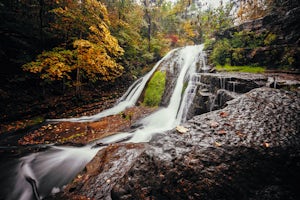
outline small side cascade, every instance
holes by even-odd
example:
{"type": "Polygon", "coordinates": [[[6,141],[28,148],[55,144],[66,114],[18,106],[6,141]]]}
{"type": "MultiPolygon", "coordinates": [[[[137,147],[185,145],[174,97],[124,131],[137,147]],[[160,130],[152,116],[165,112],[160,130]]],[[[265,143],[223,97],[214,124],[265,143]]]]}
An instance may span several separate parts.
{"type": "Polygon", "coordinates": [[[226,78],[222,76],[219,78],[220,84],[220,89],[226,89],[226,78]]]}
{"type": "Polygon", "coordinates": [[[183,103],[184,106],[182,112],[181,122],[185,122],[188,116],[188,113],[196,95],[199,87],[199,84],[201,80],[201,75],[196,73],[194,73],[191,78],[190,83],[185,90],[186,91],[186,95],[184,96],[183,103]]]}
{"type": "Polygon", "coordinates": [[[178,115],[180,116],[181,114],[181,120],[180,120],[182,123],[193,116],[193,112],[192,112],[195,108],[194,100],[195,98],[198,94],[199,90],[203,89],[207,89],[207,85],[203,84],[201,79],[202,77],[202,73],[204,73],[210,70],[210,67],[206,65],[206,55],[205,51],[200,51],[197,56],[198,60],[194,61],[196,62],[196,68],[191,68],[189,74],[190,80],[188,81],[188,85],[186,89],[185,90],[185,94],[182,101],[181,108],[178,115]]]}

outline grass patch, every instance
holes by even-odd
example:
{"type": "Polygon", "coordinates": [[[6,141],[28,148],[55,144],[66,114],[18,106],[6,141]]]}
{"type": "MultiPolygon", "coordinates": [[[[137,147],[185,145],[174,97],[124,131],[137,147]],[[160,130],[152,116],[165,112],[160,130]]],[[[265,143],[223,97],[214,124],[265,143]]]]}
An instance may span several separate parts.
{"type": "Polygon", "coordinates": [[[228,65],[220,66],[222,65],[217,65],[216,68],[217,71],[235,72],[239,72],[256,73],[264,73],[266,69],[264,67],[254,66],[232,66],[228,65]]]}
{"type": "Polygon", "coordinates": [[[157,72],[156,71],[149,82],[148,82],[144,97],[143,105],[153,107],[158,106],[161,100],[162,96],[164,92],[166,79],[166,72],[158,71],[157,72]]]}

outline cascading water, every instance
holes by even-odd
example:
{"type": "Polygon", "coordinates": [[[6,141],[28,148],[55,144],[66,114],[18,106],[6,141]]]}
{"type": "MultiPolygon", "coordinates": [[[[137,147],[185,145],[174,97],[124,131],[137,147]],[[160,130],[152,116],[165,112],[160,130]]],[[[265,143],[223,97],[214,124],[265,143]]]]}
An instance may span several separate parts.
{"type": "Polygon", "coordinates": [[[97,143],[108,144],[117,142],[126,139],[126,142],[148,142],[155,133],[160,133],[173,128],[180,123],[186,112],[194,85],[192,78],[199,67],[199,62],[202,62],[202,68],[206,69],[205,60],[202,53],[203,45],[197,46],[190,46],[173,50],[169,53],[159,62],[155,66],[151,71],[132,85],[115,106],[98,114],[92,116],[66,119],[57,119],[51,121],[66,121],[79,122],[96,121],[103,117],[116,114],[131,106],[135,105],[143,91],[145,86],[152,75],[159,67],[163,68],[162,64],[169,66],[180,65],[180,71],[171,97],[168,106],[162,108],[143,119],[138,123],[142,124],[140,128],[131,132],[127,132],[121,133],[101,139],[84,147],[60,147],[52,146],[47,150],[37,153],[33,153],[19,159],[12,164],[12,173],[7,186],[12,188],[6,198],[10,200],[17,199],[25,200],[43,197],[52,192],[56,192],[73,179],[95,155],[99,149],[104,147],[92,148],[97,143]],[[188,88],[184,89],[186,85],[186,83],[188,88]]]}
{"type": "Polygon", "coordinates": [[[173,54],[176,49],[175,49],[171,51],[153,67],[151,71],[141,78],[135,81],[129,88],[125,94],[121,97],[116,105],[109,109],[103,111],[95,115],[89,116],[84,116],[76,118],[53,119],[49,119],[48,121],[57,122],[61,121],[80,122],[91,122],[96,121],[104,117],[117,114],[123,111],[127,108],[135,105],[140,96],[144,89],[146,84],[151,77],[152,75],[162,62],[169,59],[173,54]]]}
{"type": "Polygon", "coordinates": [[[23,200],[43,198],[51,192],[55,193],[67,183],[71,181],[85,166],[95,155],[99,149],[92,149],[88,146],[79,148],[71,147],[58,147],[54,146],[45,151],[30,154],[19,159],[15,166],[14,173],[13,175],[15,184],[6,199],[16,199],[23,200]],[[37,189],[37,194],[34,193],[34,189],[37,189]]]}

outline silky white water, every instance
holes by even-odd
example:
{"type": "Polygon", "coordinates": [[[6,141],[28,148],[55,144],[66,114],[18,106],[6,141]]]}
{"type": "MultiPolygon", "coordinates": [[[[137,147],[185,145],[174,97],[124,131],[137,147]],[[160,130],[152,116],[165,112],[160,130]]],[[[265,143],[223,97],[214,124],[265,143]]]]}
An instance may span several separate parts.
{"type": "Polygon", "coordinates": [[[119,100],[117,104],[111,108],[110,108],[99,113],[91,116],[84,116],[76,118],[51,119],[48,119],[48,121],[57,122],[61,121],[80,122],[91,122],[96,121],[104,117],[117,114],[125,110],[126,108],[131,107],[135,105],[144,89],[146,84],[152,75],[162,62],[169,59],[173,54],[173,52],[177,50],[175,49],[171,51],[153,67],[151,71],[149,72],[144,76],[134,82],[129,88],[126,92],[119,100]]]}
{"type": "Polygon", "coordinates": [[[66,121],[79,122],[96,121],[106,116],[117,114],[129,107],[135,105],[152,75],[159,67],[163,68],[175,66],[179,66],[180,70],[168,106],[160,108],[155,112],[140,121],[141,127],[130,132],[121,133],[101,139],[84,147],[59,147],[53,146],[44,152],[33,153],[21,158],[16,162],[14,167],[13,182],[11,192],[6,198],[10,200],[16,199],[27,200],[37,198],[41,198],[52,192],[58,192],[62,187],[73,179],[95,155],[100,149],[105,147],[92,148],[96,143],[107,144],[118,142],[125,138],[127,142],[148,142],[154,134],[163,132],[172,129],[177,126],[185,115],[191,96],[189,96],[194,85],[192,78],[198,69],[200,63],[203,68],[206,68],[205,64],[205,60],[202,53],[203,45],[197,46],[189,46],[182,48],[176,49],[167,54],[162,60],[157,63],[151,71],[132,85],[115,106],[98,114],[91,116],[85,116],[77,118],[61,119],[56,119],[51,121],[66,121]],[[37,193],[33,193],[36,186],[37,193]]]}

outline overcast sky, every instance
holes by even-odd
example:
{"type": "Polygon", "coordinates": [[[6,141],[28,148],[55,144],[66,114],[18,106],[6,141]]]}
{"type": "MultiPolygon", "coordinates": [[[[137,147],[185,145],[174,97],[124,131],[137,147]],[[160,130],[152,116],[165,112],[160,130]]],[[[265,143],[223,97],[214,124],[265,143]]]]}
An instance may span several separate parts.
{"type": "MultiPolygon", "coordinates": [[[[220,4],[220,0],[200,0],[201,2],[205,2],[210,4],[211,6],[215,8],[216,7],[220,4]]],[[[228,3],[228,0],[223,0],[224,5],[227,1],[228,3]]]]}

